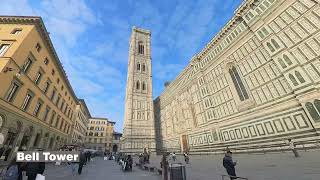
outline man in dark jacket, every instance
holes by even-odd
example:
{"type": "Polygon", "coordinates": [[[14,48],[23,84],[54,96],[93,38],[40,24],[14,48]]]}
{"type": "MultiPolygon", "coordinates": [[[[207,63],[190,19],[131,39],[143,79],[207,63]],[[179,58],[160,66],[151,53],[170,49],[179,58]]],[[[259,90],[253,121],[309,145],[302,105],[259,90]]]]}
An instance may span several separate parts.
{"type": "MultiPolygon", "coordinates": [[[[43,174],[45,170],[45,162],[28,162],[26,165],[26,176],[29,178],[26,180],[35,180],[38,173],[39,174],[43,175],[43,174]]],[[[43,151],[43,149],[35,149],[35,151],[43,151]]]]}
{"type": "Polygon", "coordinates": [[[236,179],[237,179],[236,176],[235,170],[236,162],[233,162],[232,157],[232,153],[231,151],[227,151],[227,153],[226,153],[224,158],[223,159],[223,165],[226,169],[227,172],[230,177],[231,180],[236,179]]]}
{"type": "Polygon", "coordinates": [[[83,165],[84,165],[86,161],[86,157],[84,152],[80,152],[79,164],[78,171],[79,176],[80,175],[82,171],[83,165]]]}
{"type": "Polygon", "coordinates": [[[43,174],[45,169],[45,163],[43,162],[28,162],[26,166],[26,174],[28,178],[28,180],[35,180],[38,173],[39,174],[43,174]]]}

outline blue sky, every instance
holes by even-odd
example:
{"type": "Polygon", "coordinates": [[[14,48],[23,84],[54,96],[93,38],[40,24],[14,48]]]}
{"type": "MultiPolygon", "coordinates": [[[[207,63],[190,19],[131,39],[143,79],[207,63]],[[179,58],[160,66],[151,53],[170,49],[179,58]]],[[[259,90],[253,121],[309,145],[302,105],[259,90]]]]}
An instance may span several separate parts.
{"type": "Polygon", "coordinates": [[[188,63],[191,57],[201,50],[232,16],[234,11],[243,0],[89,0],[1,0],[0,14],[7,15],[22,15],[27,16],[32,15],[41,16],[48,30],[59,57],[66,71],[70,81],[78,97],[84,98],[93,116],[100,117],[106,117],[116,122],[116,130],[121,132],[123,119],[129,41],[132,25],[151,30],[152,36],[153,93],[154,98],[160,95],[164,88],[164,82],[172,80],[179,74],[188,63]]]}

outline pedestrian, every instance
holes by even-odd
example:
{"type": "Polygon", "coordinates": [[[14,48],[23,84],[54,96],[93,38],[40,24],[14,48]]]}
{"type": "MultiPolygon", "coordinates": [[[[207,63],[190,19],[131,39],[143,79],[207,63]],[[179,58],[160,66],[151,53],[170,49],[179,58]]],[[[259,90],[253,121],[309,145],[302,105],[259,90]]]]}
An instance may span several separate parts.
{"type": "Polygon", "coordinates": [[[132,170],[132,166],[133,162],[131,155],[128,155],[126,159],[126,165],[125,170],[132,170]]]}
{"type": "Polygon", "coordinates": [[[37,174],[39,174],[43,175],[45,168],[45,163],[43,162],[28,162],[26,166],[26,176],[29,178],[26,180],[35,180],[37,176],[37,174]]]}
{"type": "Polygon", "coordinates": [[[7,168],[5,173],[3,177],[3,180],[22,180],[22,172],[21,163],[16,162],[16,158],[15,158],[13,159],[12,159],[7,168]]]}
{"type": "Polygon", "coordinates": [[[162,180],[168,180],[168,168],[169,164],[167,160],[167,156],[168,155],[164,154],[160,163],[160,167],[162,168],[162,180]]]}
{"type": "Polygon", "coordinates": [[[235,167],[237,163],[232,160],[232,153],[231,151],[227,151],[224,158],[223,159],[223,165],[227,172],[230,177],[231,180],[236,179],[237,179],[235,169],[235,167]]]}
{"type": "Polygon", "coordinates": [[[78,172],[79,176],[82,172],[82,169],[84,164],[86,160],[86,158],[84,152],[80,152],[79,163],[78,172]]]}
{"type": "Polygon", "coordinates": [[[292,140],[293,139],[288,139],[289,147],[292,151],[293,152],[295,157],[299,157],[299,154],[295,146],[296,146],[292,140]]]}
{"type": "Polygon", "coordinates": [[[174,162],[176,160],[176,156],[174,151],[172,154],[172,158],[174,162]]]}
{"type": "Polygon", "coordinates": [[[189,164],[189,157],[187,152],[184,153],[185,163],[188,164],[189,164]]]}

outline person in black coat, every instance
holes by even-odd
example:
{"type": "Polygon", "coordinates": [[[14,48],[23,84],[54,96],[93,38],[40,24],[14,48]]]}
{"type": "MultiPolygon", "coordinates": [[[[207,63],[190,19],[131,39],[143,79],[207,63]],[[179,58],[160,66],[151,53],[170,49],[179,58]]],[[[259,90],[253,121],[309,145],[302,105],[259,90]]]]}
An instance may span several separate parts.
{"type": "MultiPolygon", "coordinates": [[[[38,174],[44,175],[43,174],[45,170],[45,162],[27,162],[26,167],[26,176],[29,178],[26,180],[35,180],[37,175],[38,174]]],[[[43,151],[43,149],[35,149],[35,151],[43,151]]]]}
{"type": "Polygon", "coordinates": [[[230,177],[231,180],[236,179],[237,179],[235,170],[236,162],[233,162],[232,157],[232,153],[231,151],[227,151],[227,153],[226,153],[224,158],[223,159],[223,165],[225,168],[227,172],[230,177]]]}
{"type": "Polygon", "coordinates": [[[37,175],[37,174],[41,174],[43,175],[45,168],[45,162],[28,162],[26,166],[26,174],[28,178],[28,180],[35,180],[37,175]]]}
{"type": "Polygon", "coordinates": [[[86,157],[84,152],[80,152],[79,163],[78,172],[79,176],[82,172],[83,165],[84,165],[86,161],[86,157]]]}

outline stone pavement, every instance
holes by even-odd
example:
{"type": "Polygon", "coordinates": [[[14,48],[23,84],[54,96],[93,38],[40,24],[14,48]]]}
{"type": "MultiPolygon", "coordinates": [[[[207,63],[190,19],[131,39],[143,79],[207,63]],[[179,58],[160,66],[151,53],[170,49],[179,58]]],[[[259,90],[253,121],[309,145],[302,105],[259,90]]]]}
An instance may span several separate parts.
{"type": "Polygon", "coordinates": [[[87,165],[83,167],[82,175],[75,174],[77,175],[72,176],[71,167],[66,165],[56,166],[52,164],[46,165],[45,175],[47,180],[159,180],[162,178],[155,173],[143,171],[134,167],[133,172],[122,172],[119,165],[115,161],[111,160],[103,160],[103,158],[96,158],[94,162],[91,162],[87,165]]]}
{"type": "MultiPolygon", "coordinates": [[[[233,158],[238,161],[238,165],[236,167],[236,171],[239,176],[248,178],[250,180],[320,180],[320,150],[317,151],[299,152],[301,156],[300,158],[294,158],[293,154],[289,152],[281,153],[255,154],[234,154],[233,158]]],[[[57,166],[50,164],[46,166],[45,175],[47,180],[161,180],[161,177],[155,172],[149,172],[138,169],[134,167],[133,172],[122,172],[119,165],[114,161],[98,158],[93,162],[91,162],[86,166],[83,169],[82,175],[78,175],[72,176],[70,167],[65,165],[57,166]]],[[[222,161],[223,155],[212,155],[208,156],[190,156],[190,164],[186,164],[187,180],[221,180],[221,174],[226,174],[225,170],[222,165],[222,161]]],[[[158,167],[161,158],[160,156],[151,156],[151,163],[158,167]]],[[[182,156],[177,156],[178,158],[177,162],[181,162],[185,164],[182,156]]]]}
{"type": "MultiPolygon", "coordinates": [[[[247,178],[250,180],[320,180],[320,150],[314,151],[316,150],[308,152],[300,151],[301,157],[295,158],[291,152],[280,153],[256,154],[233,154],[233,159],[237,161],[236,171],[238,176],[247,178]]],[[[211,155],[207,156],[190,156],[190,164],[186,165],[187,180],[221,180],[221,174],[227,174],[222,164],[223,155],[211,155]]],[[[158,165],[161,159],[160,155],[151,157],[152,164],[158,165]]],[[[178,162],[185,164],[182,156],[178,156],[178,162]]]]}

